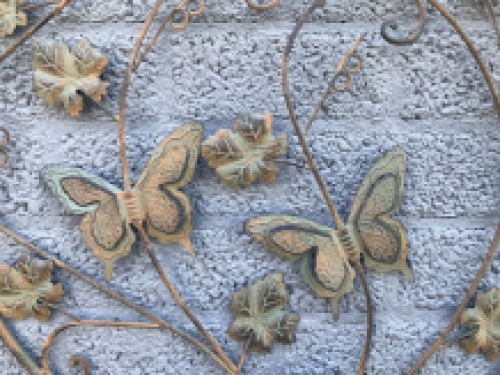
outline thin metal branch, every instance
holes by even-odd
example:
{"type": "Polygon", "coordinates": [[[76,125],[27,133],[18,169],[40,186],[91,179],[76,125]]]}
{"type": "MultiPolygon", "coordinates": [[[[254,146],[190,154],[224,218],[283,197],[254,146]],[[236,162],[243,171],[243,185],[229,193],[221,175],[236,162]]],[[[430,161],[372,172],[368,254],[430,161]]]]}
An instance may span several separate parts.
{"type": "Polygon", "coordinates": [[[120,158],[122,169],[122,173],[124,190],[128,193],[131,189],[131,183],[129,173],[128,162],[126,154],[125,127],[125,115],[127,95],[131,80],[135,60],[146,34],[160,8],[163,4],[165,0],[159,0],[154,7],[144,24],[134,46],[130,56],[124,80],[119,108],[118,121],[118,138],[120,158]]]}
{"type": "Polygon", "coordinates": [[[438,0],[428,0],[430,4],[438,10],[441,14],[452,26],[455,30],[460,36],[467,46],[470,52],[474,57],[481,70],[490,90],[498,114],[500,117],[500,95],[496,86],[495,82],[492,77],[485,63],[482,58],[465,31],[459,24],[451,14],[440,4],[438,0]]]}
{"type": "Polygon", "coordinates": [[[367,316],[366,331],[366,336],[364,348],[362,354],[358,368],[357,375],[364,375],[364,371],[369,355],[371,344],[372,339],[373,315],[373,310],[370,292],[365,273],[361,265],[359,260],[353,262],[355,266],[357,272],[360,278],[366,301],[367,316]]]}
{"type": "Polygon", "coordinates": [[[142,225],[134,225],[137,229],[152,263],[163,283],[177,304],[205,338],[210,344],[221,360],[223,360],[226,365],[232,372],[236,372],[237,368],[227,356],[216,341],[192,312],[187,305],[168,278],[161,266],[158,260],[147,235],[142,225]]]}
{"type": "Polygon", "coordinates": [[[165,29],[167,25],[171,25],[173,29],[178,31],[186,28],[189,22],[189,16],[198,16],[202,14],[204,10],[205,6],[205,0],[200,0],[200,6],[197,10],[193,11],[186,11],[181,9],[188,4],[190,0],[183,0],[175,9],[171,11],[162,24],[155,35],[146,47],[144,51],[134,64],[133,71],[137,69],[144,60],[152,48],[156,43],[158,39],[161,34],[165,29]],[[173,23],[173,17],[176,15],[181,15],[183,19],[182,23],[178,24],[173,23]]]}
{"type": "MultiPolygon", "coordinates": [[[[41,363],[46,375],[53,375],[48,364],[48,351],[53,341],[57,335],[72,327],[90,326],[91,327],[116,327],[125,328],[148,329],[153,329],[164,328],[162,325],[154,323],[132,322],[125,322],[107,321],[97,320],[95,321],[80,321],[67,323],[53,331],[47,338],[43,346],[41,353],[41,363]]],[[[84,358],[79,356],[77,357],[72,357],[70,364],[73,368],[77,363],[82,364],[85,369],[90,367],[87,360],[84,358]]]]}
{"type": "Polygon", "coordinates": [[[292,102],[289,88],[288,75],[288,68],[290,55],[294,42],[297,37],[300,30],[304,24],[311,16],[314,10],[324,5],[325,0],[316,0],[303,17],[299,21],[296,25],[290,36],[284,53],[282,65],[282,88],[290,119],[297,135],[298,139],[308,163],[312,171],[322,193],[324,199],[333,217],[336,226],[339,230],[344,228],[344,224],[335,207],[329,195],[325,184],[315,163],[312,155],[306,142],[303,134],[298,123],[292,102]]]}
{"type": "Polygon", "coordinates": [[[244,365],[247,355],[249,348],[250,348],[251,340],[248,340],[245,345],[240,358],[239,364],[237,368],[237,373],[235,374],[239,374],[241,371],[244,365]]]}
{"type": "Polygon", "coordinates": [[[279,4],[281,0],[272,0],[268,2],[270,3],[259,5],[261,4],[256,4],[251,0],[245,0],[248,6],[252,9],[260,11],[266,11],[272,9],[278,5],[280,5],[279,4]]]}
{"type": "MultiPolygon", "coordinates": [[[[311,16],[315,9],[325,4],[325,0],[316,0],[298,22],[292,32],[290,36],[284,53],[282,67],[282,88],[291,121],[296,133],[304,154],[311,169],[325,201],[328,207],[338,230],[344,230],[344,222],[340,217],[329,195],[325,184],[317,167],[298,123],[292,102],[289,88],[288,75],[288,68],[290,55],[294,42],[297,37],[300,30],[304,24],[311,16]]],[[[359,259],[355,258],[352,260],[360,277],[362,283],[367,305],[367,320],[366,339],[365,344],[356,375],[363,375],[366,364],[369,354],[371,343],[373,320],[371,298],[365,275],[359,259]]]]}
{"type": "Polygon", "coordinates": [[[426,15],[424,5],[422,0],[415,0],[418,9],[419,15],[419,24],[417,29],[413,33],[410,37],[406,38],[398,38],[390,36],[390,32],[387,30],[391,29],[394,30],[398,28],[397,22],[393,21],[387,21],[382,24],[381,29],[381,34],[384,39],[388,42],[392,44],[401,46],[406,45],[410,45],[416,42],[420,37],[422,33],[424,28],[425,18],[426,15]]]}
{"type": "MultiPolygon", "coordinates": [[[[337,74],[343,70],[347,61],[352,57],[355,51],[363,39],[365,35],[361,35],[355,42],[346,54],[337,67],[335,72],[336,76],[331,80],[329,84],[315,108],[312,115],[307,124],[304,131],[304,134],[307,135],[307,134],[320,111],[324,103],[335,86],[336,78],[338,77],[337,74]]],[[[353,72],[361,69],[362,64],[362,60],[359,58],[359,63],[356,67],[353,72]]]]}
{"type": "Polygon", "coordinates": [[[223,368],[229,373],[231,373],[230,369],[226,365],[212,350],[202,343],[191,336],[183,330],[176,327],[142,307],[136,304],[120,294],[112,290],[85,274],[65,263],[46,251],[28,241],[0,224],[0,231],[20,244],[26,247],[43,258],[53,261],[56,266],[87,283],[95,288],[156,323],[170,330],[197,347],[199,349],[207,354],[223,368]]]}
{"type": "Polygon", "coordinates": [[[34,26],[27,32],[16,42],[3,53],[0,57],[0,64],[6,59],[19,47],[51,20],[62,12],[63,9],[73,1],[71,0],[62,0],[59,6],[58,6],[49,14],[37,24],[34,26]]]}
{"type": "Polygon", "coordinates": [[[500,243],[500,224],[496,230],[495,234],[483,262],[476,275],[460,305],[448,324],[433,344],[410,370],[406,375],[412,375],[416,373],[435,352],[439,350],[452,330],[455,325],[459,320],[463,312],[476,291],[487,270],[500,243]]]}
{"type": "Polygon", "coordinates": [[[15,357],[28,372],[31,375],[46,375],[43,369],[37,364],[20,344],[17,340],[11,333],[5,324],[4,320],[0,316],[0,338],[6,346],[15,357]]]}
{"type": "Polygon", "coordinates": [[[488,7],[491,18],[492,16],[492,21],[494,25],[495,30],[497,34],[498,38],[500,38],[500,28],[496,17],[492,0],[488,0],[488,7]]]}

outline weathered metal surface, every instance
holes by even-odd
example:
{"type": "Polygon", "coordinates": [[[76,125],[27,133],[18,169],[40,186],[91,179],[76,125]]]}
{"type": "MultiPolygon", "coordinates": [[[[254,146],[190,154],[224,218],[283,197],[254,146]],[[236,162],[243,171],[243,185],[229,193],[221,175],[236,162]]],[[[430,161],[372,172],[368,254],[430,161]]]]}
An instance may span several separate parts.
{"type": "Polygon", "coordinates": [[[486,357],[489,361],[496,361],[500,355],[500,291],[493,289],[484,294],[478,294],[475,307],[465,310],[460,318],[460,324],[465,330],[476,333],[460,340],[466,351],[472,354],[480,349],[485,353],[486,357]]]}
{"type": "Polygon", "coordinates": [[[352,290],[355,273],[348,260],[356,260],[363,254],[366,266],[380,273],[398,270],[411,279],[415,278],[406,264],[407,252],[407,241],[406,232],[402,224],[391,217],[399,208],[403,200],[406,155],[403,149],[396,148],[390,151],[375,164],[362,182],[355,199],[345,229],[335,230],[308,220],[292,216],[274,215],[252,218],[245,223],[245,231],[254,238],[284,259],[291,260],[302,258],[301,272],[304,279],[318,296],[329,300],[334,318],[339,318],[338,302],[341,297],[352,290]]]}
{"type": "Polygon", "coordinates": [[[69,212],[76,214],[86,214],[80,226],[81,234],[88,246],[93,249],[95,255],[104,263],[106,279],[111,280],[113,265],[115,261],[128,255],[136,238],[130,225],[141,226],[145,223],[149,234],[163,243],[181,243],[191,255],[195,254],[189,237],[192,229],[191,220],[191,205],[187,196],[178,189],[191,181],[199,153],[203,132],[203,125],[193,122],[181,126],[157,146],[134,188],[130,191],[121,191],[101,178],[79,168],[53,167],[45,169],[42,173],[42,177],[58,197],[69,212]]]}
{"type": "Polygon", "coordinates": [[[61,301],[64,294],[62,284],[53,284],[51,280],[53,269],[53,262],[36,259],[31,259],[28,255],[23,255],[17,262],[14,268],[5,263],[0,265],[0,314],[7,318],[19,320],[32,316],[41,321],[47,321],[50,316],[51,311],[47,304],[61,301]]]}
{"type": "Polygon", "coordinates": [[[26,26],[28,22],[26,13],[22,10],[22,6],[27,0],[2,0],[0,3],[0,37],[4,37],[9,35],[13,33],[17,26],[26,26]]]}
{"type": "Polygon", "coordinates": [[[286,133],[274,138],[272,131],[272,115],[267,111],[264,115],[243,114],[238,117],[234,125],[235,132],[225,129],[221,129],[214,135],[208,138],[202,145],[202,156],[208,160],[209,166],[215,167],[218,174],[225,183],[232,187],[245,187],[260,179],[267,183],[273,183],[279,170],[274,161],[280,156],[286,154],[288,143],[286,133]]]}
{"type": "Polygon", "coordinates": [[[272,274],[233,294],[230,306],[230,310],[236,318],[232,325],[228,330],[228,333],[233,339],[247,342],[251,350],[261,353],[266,353],[270,352],[272,342],[274,341],[285,344],[290,344],[294,342],[294,332],[299,321],[299,316],[284,309],[285,306],[288,302],[288,293],[285,285],[282,281],[282,274],[272,274]]]}
{"type": "Polygon", "coordinates": [[[100,76],[104,68],[108,63],[108,57],[103,55],[85,39],[80,40],[70,49],[62,42],[54,40],[35,38],[32,47],[34,70],[34,88],[38,96],[51,105],[63,104],[67,111],[73,116],[77,116],[83,108],[83,97],[77,92],[82,92],[91,99],[98,102],[106,95],[109,84],[100,80],[100,76]]]}

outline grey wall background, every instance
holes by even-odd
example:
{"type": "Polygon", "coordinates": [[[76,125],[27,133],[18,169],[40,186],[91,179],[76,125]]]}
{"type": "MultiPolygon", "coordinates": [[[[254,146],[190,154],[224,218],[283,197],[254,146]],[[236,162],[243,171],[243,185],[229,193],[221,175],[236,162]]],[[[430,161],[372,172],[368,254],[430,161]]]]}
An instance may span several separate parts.
{"type": "MultiPolygon", "coordinates": [[[[411,47],[395,47],[385,43],[378,32],[382,21],[395,16],[404,24],[415,23],[416,11],[410,0],[328,1],[301,33],[290,63],[293,95],[303,122],[344,53],[363,31],[368,36],[359,49],[365,63],[350,92],[332,96],[310,133],[309,142],[334,200],[345,217],[363,176],[380,156],[395,145],[402,145],[408,152],[405,201],[398,215],[408,230],[410,260],[417,279],[413,284],[397,273],[381,275],[367,272],[375,308],[375,333],[367,374],[400,374],[409,369],[449,320],[479,267],[500,217],[500,149],[499,122],[488,90],[472,56],[448,24],[430,6],[427,26],[421,40],[411,47]]],[[[274,346],[272,355],[249,355],[244,374],[354,374],[365,335],[365,302],[358,279],[354,291],[341,300],[341,320],[333,323],[327,302],[314,296],[299,275],[299,265],[279,259],[243,233],[242,224],[247,218],[266,213],[296,214],[329,225],[330,217],[310,172],[283,165],[275,185],[258,184],[244,189],[230,189],[201,161],[192,182],[185,188],[195,208],[192,240],[198,255],[193,259],[179,246],[155,245],[162,265],[194,311],[235,361],[243,346],[230,340],[225,332],[232,319],[227,309],[232,291],[271,272],[281,272],[292,289],[290,305],[301,317],[294,346],[274,346]]],[[[280,74],[282,54],[290,29],[311,1],[286,1],[266,14],[249,10],[244,1],[208,0],[204,15],[193,20],[184,32],[166,32],[136,75],[129,95],[126,124],[129,157],[134,178],[138,177],[155,145],[183,122],[194,118],[205,122],[205,137],[222,127],[231,127],[238,111],[272,111],[277,132],[287,132],[291,138],[290,159],[300,163],[303,158],[293,135],[282,96],[280,74]]],[[[120,183],[116,127],[97,106],[88,103],[82,116],[73,119],[61,108],[49,108],[33,94],[30,42],[0,66],[0,125],[8,127],[12,135],[10,165],[0,170],[0,209],[2,222],[40,244],[64,260],[104,282],[102,266],[82,241],[78,229],[81,217],[68,215],[39,180],[39,170],[49,164],[73,165],[96,171],[114,183],[120,183]]],[[[115,329],[75,329],[60,335],[50,354],[52,364],[61,374],[72,373],[67,364],[72,354],[83,354],[92,360],[94,374],[223,374],[209,358],[168,332],[115,329]]],[[[105,105],[116,110],[125,66],[134,41],[154,0],[104,1],[77,0],[38,34],[70,40],[84,36],[111,57],[103,76],[112,84],[105,105]]],[[[116,263],[111,286],[147,308],[188,329],[194,329],[173,302],[157,277],[142,247],[136,243],[130,256],[116,263]]],[[[142,319],[75,278],[57,270],[55,280],[63,282],[66,293],[63,306],[84,318],[142,319]]],[[[485,8],[472,1],[443,1],[469,32],[497,81],[500,77],[500,47],[485,8]]],[[[500,365],[488,363],[482,355],[468,355],[455,345],[431,357],[421,374],[499,374],[500,365]]],[[[32,319],[13,324],[23,342],[38,352],[48,334],[68,319],[57,313],[47,325],[32,319]]],[[[0,261],[12,263],[27,250],[0,234],[0,261]]],[[[25,374],[11,354],[0,345],[1,374],[25,374]]],[[[479,290],[499,287],[500,255],[496,257],[479,290]]],[[[1,50],[21,35],[21,29],[13,37],[0,40],[1,50]]],[[[169,1],[161,12],[164,17],[177,2],[169,1]]]]}

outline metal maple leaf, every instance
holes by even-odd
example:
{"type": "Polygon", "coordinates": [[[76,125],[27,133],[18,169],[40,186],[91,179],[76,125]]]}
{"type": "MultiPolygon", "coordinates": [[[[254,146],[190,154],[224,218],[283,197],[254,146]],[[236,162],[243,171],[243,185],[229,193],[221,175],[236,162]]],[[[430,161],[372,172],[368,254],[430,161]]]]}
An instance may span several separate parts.
{"type": "Polygon", "coordinates": [[[268,183],[273,183],[279,170],[274,162],[280,155],[286,154],[288,143],[286,133],[276,138],[272,133],[272,116],[268,111],[264,115],[241,114],[236,120],[234,127],[235,132],[225,129],[221,129],[215,134],[207,139],[202,146],[202,156],[208,160],[209,166],[215,167],[218,174],[226,184],[232,187],[244,187],[249,185],[259,178],[268,183]]]}
{"type": "Polygon", "coordinates": [[[13,33],[17,26],[26,26],[28,22],[27,23],[27,18],[26,13],[19,8],[27,0],[0,0],[0,37],[4,37],[9,35],[13,33]]]}
{"type": "Polygon", "coordinates": [[[233,294],[230,310],[237,318],[228,330],[228,334],[234,339],[240,341],[247,341],[251,350],[262,353],[270,352],[270,348],[273,341],[279,342],[285,344],[291,344],[294,340],[294,332],[299,319],[298,315],[282,309],[288,302],[288,294],[285,286],[282,281],[282,274],[274,274],[266,276],[263,280],[259,280],[255,283],[233,294]]]}
{"type": "Polygon", "coordinates": [[[91,46],[88,40],[82,39],[70,50],[64,43],[54,40],[35,38],[33,42],[34,76],[34,88],[38,96],[43,99],[50,105],[62,103],[68,112],[73,116],[77,116],[83,108],[83,97],[77,92],[82,92],[94,101],[100,101],[107,92],[108,82],[100,81],[100,76],[104,67],[108,64],[108,58],[91,46]]]}
{"type": "Polygon", "coordinates": [[[479,294],[477,298],[475,307],[471,309],[467,309],[461,316],[461,325],[470,332],[475,333],[468,336],[461,341],[466,351],[471,354],[475,353],[478,349],[482,349],[486,353],[486,358],[490,361],[494,361],[500,356],[500,290],[492,289],[485,294],[479,294]]]}
{"type": "Polygon", "coordinates": [[[0,265],[0,314],[7,318],[21,320],[33,316],[40,321],[47,321],[51,313],[47,303],[57,302],[61,301],[64,293],[62,288],[62,284],[52,284],[50,280],[52,275],[53,267],[53,262],[36,259],[31,259],[26,255],[19,258],[14,269],[5,263],[0,265]]]}

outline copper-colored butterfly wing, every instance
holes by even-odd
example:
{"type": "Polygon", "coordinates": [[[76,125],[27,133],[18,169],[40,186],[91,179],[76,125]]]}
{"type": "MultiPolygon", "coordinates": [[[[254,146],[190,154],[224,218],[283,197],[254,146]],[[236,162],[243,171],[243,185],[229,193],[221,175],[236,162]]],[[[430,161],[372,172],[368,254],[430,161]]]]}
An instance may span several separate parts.
{"type": "Polygon", "coordinates": [[[380,159],[368,173],[361,185],[354,202],[348,222],[348,225],[365,257],[365,263],[367,267],[381,273],[393,270],[398,270],[408,277],[414,280],[414,276],[406,263],[407,253],[407,237],[405,229],[402,224],[391,217],[399,208],[403,200],[404,188],[404,180],[406,165],[406,152],[401,148],[395,148],[380,159]]]}
{"type": "Polygon", "coordinates": [[[63,168],[55,167],[45,169],[42,173],[42,177],[52,190],[59,198],[68,211],[75,214],[86,214],[80,225],[82,236],[90,248],[94,251],[94,255],[104,263],[106,279],[110,280],[112,273],[112,267],[116,260],[129,254],[132,245],[135,241],[135,237],[127,221],[121,214],[116,195],[118,189],[114,186],[84,170],[77,168],[63,168]]]}
{"type": "Polygon", "coordinates": [[[141,192],[143,203],[148,214],[146,219],[147,227],[149,234],[164,243],[181,243],[194,256],[194,252],[189,236],[192,229],[191,220],[191,205],[187,196],[177,189],[189,183],[193,175],[200,150],[203,133],[203,124],[192,122],[179,127],[169,136],[157,146],[135,187],[141,192]]]}
{"type": "Polygon", "coordinates": [[[345,253],[335,233],[329,228],[304,219],[292,216],[270,215],[258,217],[248,220],[245,224],[245,231],[264,245],[284,259],[293,260],[303,257],[301,269],[302,275],[307,284],[312,288],[318,297],[326,298],[330,301],[334,318],[338,320],[338,300],[345,294],[351,291],[355,274],[348,261],[345,253]]]}

